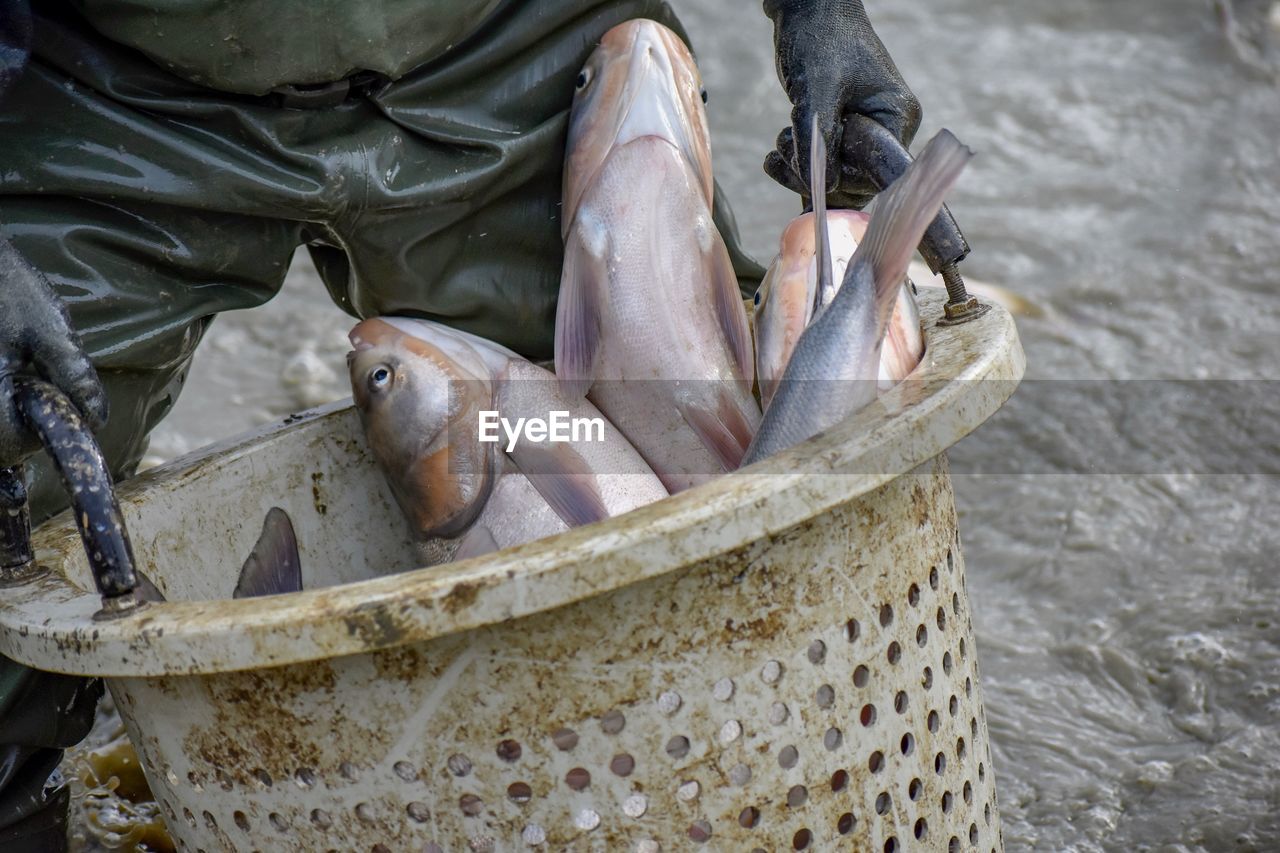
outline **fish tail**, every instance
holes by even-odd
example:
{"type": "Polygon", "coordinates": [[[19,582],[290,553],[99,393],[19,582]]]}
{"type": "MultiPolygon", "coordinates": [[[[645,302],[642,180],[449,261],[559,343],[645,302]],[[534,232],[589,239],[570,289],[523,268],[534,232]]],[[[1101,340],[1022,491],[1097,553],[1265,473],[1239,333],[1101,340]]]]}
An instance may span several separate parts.
{"type": "Polygon", "coordinates": [[[876,328],[883,330],[886,326],[913,253],[941,207],[944,198],[974,153],[945,128],[931,140],[922,154],[910,165],[905,173],[879,196],[865,235],[848,267],[846,281],[863,263],[870,266],[876,288],[876,328]]]}

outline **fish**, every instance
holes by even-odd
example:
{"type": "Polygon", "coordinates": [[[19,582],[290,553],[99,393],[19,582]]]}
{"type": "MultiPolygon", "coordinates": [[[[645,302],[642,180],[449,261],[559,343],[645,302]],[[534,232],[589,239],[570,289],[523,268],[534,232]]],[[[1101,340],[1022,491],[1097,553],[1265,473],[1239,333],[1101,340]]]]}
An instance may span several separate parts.
{"type": "Polygon", "coordinates": [[[553,374],[496,343],[431,321],[401,317],[381,317],[364,320],[350,331],[349,370],[355,404],[371,448],[417,540],[452,539],[464,554],[474,554],[485,530],[499,549],[620,514],[668,496],[661,481],[624,437],[588,400],[565,394],[553,374]],[[482,441],[481,423],[494,414],[513,422],[548,419],[552,412],[564,412],[566,420],[598,424],[598,430],[559,441],[482,441]],[[462,548],[469,536],[473,547],[462,548]]]}
{"type": "Polygon", "coordinates": [[[838,292],[801,335],[743,462],[745,466],[799,443],[835,425],[875,399],[884,338],[911,256],[972,154],[947,130],[940,131],[901,177],[881,193],[863,239],[851,259],[838,292]]]}
{"type": "Polygon", "coordinates": [[[651,20],[632,20],[608,30],[582,70],[572,104],[564,174],[562,233],[566,247],[555,324],[554,367],[566,394],[585,395],[622,431],[673,494],[737,467],[762,416],[753,395],[754,363],[746,312],[725,243],[713,223],[711,153],[700,77],[688,48],[672,31],[651,20]]]}
{"type": "MultiPolygon", "coordinates": [[[[793,218],[783,230],[779,249],[755,295],[756,374],[763,406],[769,406],[799,337],[821,310],[833,300],[859,242],[864,238],[870,216],[863,211],[825,208],[826,153],[821,134],[814,130],[810,168],[814,210],[793,218]],[[821,277],[821,268],[830,272],[821,277]],[[817,224],[825,220],[825,229],[817,224]],[[820,289],[819,280],[826,282],[820,289]]],[[[898,295],[881,353],[879,388],[888,388],[905,378],[919,363],[925,347],[914,289],[907,279],[898,295]]]]}
{"type": "MultiPolygon", "coordinates": [[[[237,599],[282,594],[300,591],[302,587],[301,565],[298,542],[292,522],[286,511],[278,507],[272,507],[265,516],[261,533],[240,571],[231,597],[237,599]]],[[[136,593],[140,601],[165,602],[166,597],[155,583],[140,570],[136,570],[138,582],[136,593]]]]}

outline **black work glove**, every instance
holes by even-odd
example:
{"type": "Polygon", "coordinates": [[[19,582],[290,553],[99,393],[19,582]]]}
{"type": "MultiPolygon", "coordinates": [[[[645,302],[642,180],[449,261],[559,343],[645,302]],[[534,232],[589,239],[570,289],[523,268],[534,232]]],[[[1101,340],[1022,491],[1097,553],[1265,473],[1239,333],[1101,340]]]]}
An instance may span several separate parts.
{"type": "Polygon", "coordinates": [[[34,372],[63,391],[95,430],[101,428],[107,419],[107,398],[96,373],[71,327],[65,308],[48,283],[4,238],[0,236],[0,468],[14,465],[39,448],[38,440],[27,428],[12,398],[13,388],[11,377],[16,374],[34,372]]]}
{"type": "Polygon", "coordinates": [[[777,72],[792,105],[791,125],[778,134],[777,148],[766,157],[764,167],[768,176],[804,197],[809,197],[811,126],[815,114],[827,149],[827,186],[830,206],[861,209],[876,195],[876,187],[855,165],[841,163],[844,117],[850,114],[865,115],[888,129],[907,147],[921,122],[921,108],[871,26],[861,0],[764,0],[765,13],[774,21],[777,72]]]}

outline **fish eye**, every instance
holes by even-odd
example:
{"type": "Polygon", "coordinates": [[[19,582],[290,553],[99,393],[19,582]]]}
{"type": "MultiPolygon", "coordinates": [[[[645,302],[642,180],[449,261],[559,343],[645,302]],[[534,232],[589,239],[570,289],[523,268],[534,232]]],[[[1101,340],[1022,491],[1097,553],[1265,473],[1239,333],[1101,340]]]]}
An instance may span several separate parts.
{"type": "Polygon", "coordinates": [[[758,289],[754,294],[753,301],[755,306],[759,306],[761,302],[761,293],[758,289]]]}
{"type": "Polygon", "coordinates": [[[592,79],[592,76],[589,68],[583,68],[578,75],[576,82],[576,89],[580,91],[584,89],[592,79]]]}
{"type": "Polygon", "coordinates": [[[700,91],[700,96],[703,104],[707,104],[708,100],[708,94],[707,90],[704,86],[700,91]]]}
{"type": "Polygon", "coordinates": [[[367,381],[370,391],[375,393],[383,391],[390,386],[393,376],[393,372],[389,366],[380,364],[375,367],[369,372],[367,381]]]}

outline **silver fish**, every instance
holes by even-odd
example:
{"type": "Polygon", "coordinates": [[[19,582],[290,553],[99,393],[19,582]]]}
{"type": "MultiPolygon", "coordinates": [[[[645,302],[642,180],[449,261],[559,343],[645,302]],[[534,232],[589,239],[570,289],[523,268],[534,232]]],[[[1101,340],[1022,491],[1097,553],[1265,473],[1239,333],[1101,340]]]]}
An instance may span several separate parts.
{"type": "Polygon", "coordinates": [[[708,133],[699,75],[688,49],[673,32],[652,21],[635,19],[608,31],[584,67],[572,108],[564,183],[565,258],[556,321],[555,370],[567,392],[586,394],[631,441],[672,493],[737,467],[759,422],[760,412],[751,392],[754,369],[746,314],[725,244],[711,220],[712,179],[708,133]]]}
{"type": "Polygon", "coordinates": [[[881,194],[863,240],[850,262],[842,285],[831,302],[801,335],[743,464],[749,464],[801,442],[835,425],[876,398],[882,342],[912,254],[972,153],[945,130],[938,133],[904,175],[881,194]]]}
{"type": "MultiPolygon", "coordinates": [[[[372,449],[417,537],[480,541],[487,529],[495,547],[507,547],[625,512],[668,495],[660,481],[622,435],[588,401],[563,394],[554,375],[493,342],[426,320],[386,317],[363,321],[349,335],[355,350],[349,357],[353,394],[372,449]],[[600,423],[599,434],[577,436],[561,442],[482,442],[481,413],[494,412],[510,421],[547,417],[558,410],[571,419],[600,423]]],[[[483,552],[469,546],[463,554],[483,552]]]]}

